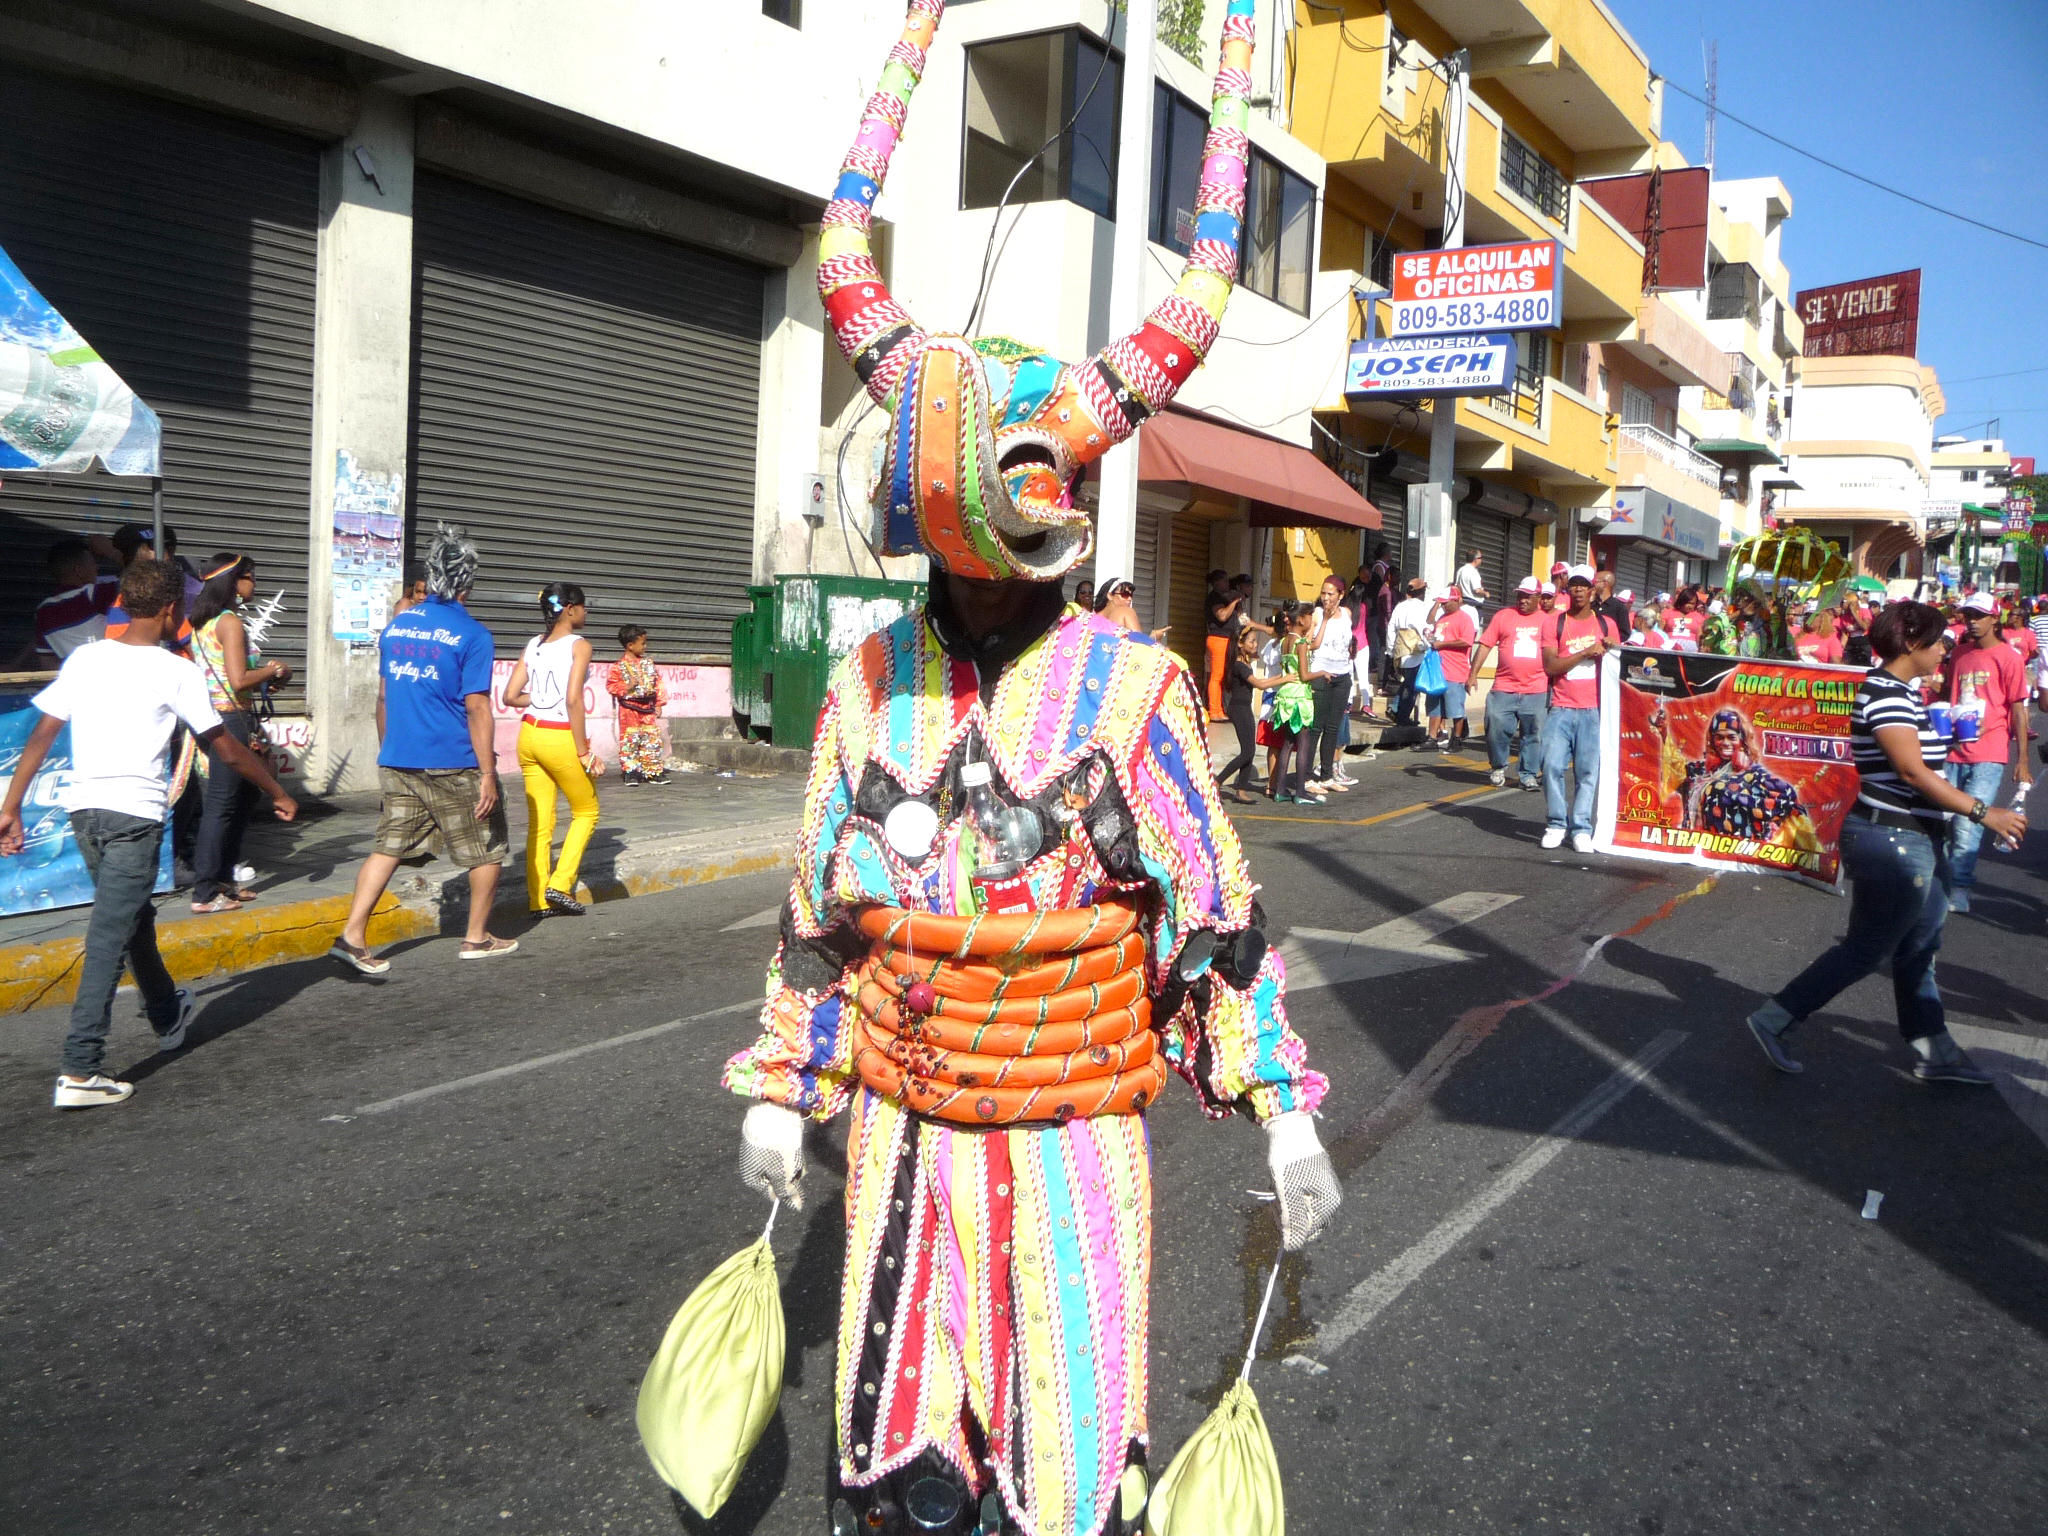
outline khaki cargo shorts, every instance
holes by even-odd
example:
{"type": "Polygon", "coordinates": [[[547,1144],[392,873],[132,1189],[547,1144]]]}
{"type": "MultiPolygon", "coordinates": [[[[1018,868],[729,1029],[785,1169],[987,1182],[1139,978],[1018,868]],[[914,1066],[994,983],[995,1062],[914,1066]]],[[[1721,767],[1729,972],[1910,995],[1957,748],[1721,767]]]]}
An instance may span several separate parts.
{"type": "Polygon", "coordinates": [[[450,861],[466,869],[504,862],[508,849],[507,821],[502,795],[487,818],[478,820],[474,811],[481,783],[481,769],[413,770],[379,767],[382,808],[374,839],[374,852],[403,859],[426,847],[437,831],[450,861]]]}

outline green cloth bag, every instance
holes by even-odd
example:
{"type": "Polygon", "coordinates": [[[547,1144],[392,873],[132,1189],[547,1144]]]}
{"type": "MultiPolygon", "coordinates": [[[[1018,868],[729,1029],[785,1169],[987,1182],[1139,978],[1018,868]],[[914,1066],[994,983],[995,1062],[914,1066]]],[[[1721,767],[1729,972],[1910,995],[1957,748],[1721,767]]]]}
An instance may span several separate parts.
{"type": "Polygon", "coordinates": [[[1242,1378],[1234,1382],[1216,1409],[1181,1448],[1149,1496],[1144,1522],[1145,1536],[1284,1536],[1285,1522],[1281,1477],[1270,1435],[1252,1387],[1242,1378]]]}
{"type": "Polygon", "coordinates": [[[775,1412],[784,1372],[785,1323],[772,1251],[765,1236],[725,1261],[689,1296],[676,1313],[643,1380],[637,1404],[637,1422],[642,1442],[658,1474],[702,1517],[711,1519],[730,1497],[750,1455],[775,1412]]]}

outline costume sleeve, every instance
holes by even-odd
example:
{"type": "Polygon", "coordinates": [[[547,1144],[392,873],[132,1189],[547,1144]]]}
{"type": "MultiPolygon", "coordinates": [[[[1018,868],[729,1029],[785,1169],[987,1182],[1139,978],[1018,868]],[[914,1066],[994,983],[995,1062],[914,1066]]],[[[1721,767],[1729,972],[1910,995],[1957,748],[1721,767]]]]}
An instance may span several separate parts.
{"type": "Polygon", "coordinates": [[[1142,747],[1131,764],[1130,785],[1142,859],[1163,900],[1153,935],[1150,984],[1156,1007],[1171,1006],[1171,1016],[1160,1021],[1170,1062],[1201,1094],[1206,1111],[1220,1117],[1241,1108],[1262,1122],[1289,1110],[1314,1110],[1326,1092],[1326,1079],[1308,1068],[1306,1047],[1287,1022],[1284,961],[1270,948],[1241,987],[1211,963],[1217,938],[1229,939],[1255,926],[1254,888],[1235,828],[1223,812],[1208,753],[1203,709],[1185,669],[1175,663],[1142,747]],[[1183,950],[1200,972],[1190,984],[1176,974],[1183,950]]]}
{"type": "Polygon", "coordinates": [[[853,785],[843,757],[840,697],[856,695],[859,687],[842,665],[821,712],[799,829],[796,869],[782,917],[782,937],[768,969],[759,1040],[727,1061],[722,1085],[737,1095],[783,1104],[823,1121],[837,1114],[849,1101],[853,1087],[851,1030],[844,1006],[844,988],[861,951],[844,911],[833,902],[828,875],[840,828],[852,803],[853,785]]]}
{"type": "Polygon", "coordinates": [[[614,697],[625,698],[627,691],[624,675],[624,662],[613,664],[607,668],[605,685],[607,693],[614,697]]]}

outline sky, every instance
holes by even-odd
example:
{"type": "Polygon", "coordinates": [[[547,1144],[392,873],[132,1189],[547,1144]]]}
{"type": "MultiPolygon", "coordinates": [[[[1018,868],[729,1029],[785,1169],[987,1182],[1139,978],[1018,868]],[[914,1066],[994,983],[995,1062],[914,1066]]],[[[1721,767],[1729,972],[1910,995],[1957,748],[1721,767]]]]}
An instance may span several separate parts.
{"type": "MultiPolygon", "coordinates": [[[[1717,178],[1776,175],[1791,192],[1794,212],[1784,227],[1782,252],[1795,290],[1922,267],[1919,358],[1937,369],[1949,408],[1936,431],[1978,432],[1995,415],[2012,453],[2048,455],[2048,252],[1932,213],[1831,171],[1728,120],[1731,112],[1792,143],[1902,191],[2048,244],[2048,4],[2041,0],[1947,0],[1937,7],[1903,0],[1781,0],[1768,4],[1710,4],[1697,0],[1606,0],[1662,77],[1704,96],[1703,40],[1718,44],[1717,178]]],[[[1703,163],[1703,107],[1667,89],[1662,132],[1694,164],[1703,163]]]]}

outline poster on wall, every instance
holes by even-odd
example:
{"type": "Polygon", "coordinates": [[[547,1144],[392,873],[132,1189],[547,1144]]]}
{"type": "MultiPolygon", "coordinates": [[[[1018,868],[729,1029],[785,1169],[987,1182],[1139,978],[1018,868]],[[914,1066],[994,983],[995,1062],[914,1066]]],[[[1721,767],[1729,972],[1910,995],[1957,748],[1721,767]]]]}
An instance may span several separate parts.
{"type": "Polygon", "coordinates": [[[338,451],[333,498],[331,631],[334,638],[351,644],[373,644],[387,622],[402,580],[404,520],[402,475],[397,472],[381,475],[364,470],[346,449],[338,451]]]}
{"type": "MultiPolygon", "coordinates": [[[[91,904],[95,889],[60,800],[73,768],[68,724],[58,732],[23,802],[21,814],[25,844],[18,855],[0,856],[0,917],[91,904]]],[[[12,778],[31,731],[43,716],[29,704],[33,693],[16,692],[0,697],[0,787],[12,778]]],[[[157,893],[172,889],[171,842],[165,837],[160,848],[157,893]]]]}
{"type": "Polygon", "coordinates": [[[1859,786],[1849,744],[1851,707],[1864,673],[1858,669],[1625,647],[1604,662],[1602,685],[1602,752],[1594,844],[1603,852],[1715,869],[1776,873],[1832,890],[1839,885],[1839,829],[1859,786]]]}

